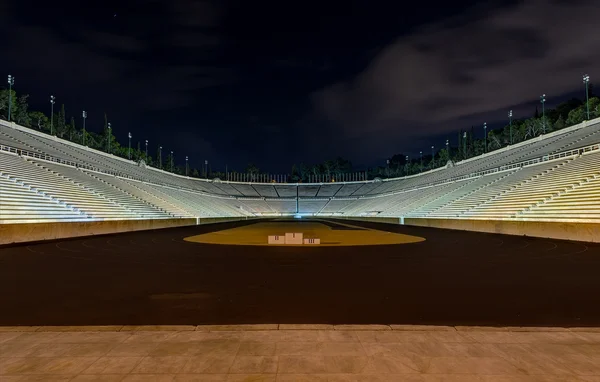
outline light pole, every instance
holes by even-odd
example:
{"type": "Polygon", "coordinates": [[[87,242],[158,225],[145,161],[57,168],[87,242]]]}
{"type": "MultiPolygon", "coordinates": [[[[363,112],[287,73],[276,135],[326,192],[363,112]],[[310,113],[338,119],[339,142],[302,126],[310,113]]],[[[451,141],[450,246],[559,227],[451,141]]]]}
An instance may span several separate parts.
{"type": "Polygon", "coordinates": [[[14,83],[15,77],[9,74],[8,77],[9,92],[8,101],[8,122],[12,121],[11,120],[11,116],[12,98],[12,86],[14,86],[14,83]]]}
{"type": "Polygon", "coordinates": [[[50,97],[51,109],[51,135],[53,135],[53,107],[55,103],[55,98],[52,94],[50,97]]]}
{"type": "Polygon", "coordinates": [[[386,161],[386,174],[389,179],[389,167],[390,161],[388,158],[386,161]]]}
{"type": "Polygon", "coordinates": [[[186,163],[186,167],[185,172],[186,176],[188,176],[188,156],[186,156],[185,159],[186,163]]]}
{"type": "Polygon", "coordinates": [[[509,125],[510,141],[511,146],[513,143],[512,126],[512,119],[513,113],[511,109],[508,113],[509,121],[509,125]]]}
{"type": "Polygon", "coordinates": [[[544,93],[541,97],[540,95],[540,101],[542,105],[542,126],[543,134],[545,134],[545,106],[546,96],[544,93]]]}
{"type": "Polygon", "coordinates": [[[207,180],[208,176],[208,160],[205,160],[205,177],[207,180]]]}
{"type": "Polygon", "coordinates": [[[159,168],[162,169],[162,146],[159,146],[159,168]]]}
{"type": "Polygon", "coordinates": [[[145,143],[145,158],[147,162],[148,160],[148,141],[146,138],[145,143]]]}
{"type": "Polygon", "coordinates": [[[488,142],[487,135],[487,124],[485,121],[483,125],[484,131],[484,152],[487,153],[487,140],[488,142]]]}
{"type": "Polygon", "coordinates": [[[583,81],[585,85],[586,97],[586,102],[587,116],[587,120],[591,119],[590,118],[589,103],[589,92],[588,90],[590,78],[589,75],[585,74],[583,77],[583,81]]]}
{"type": "Polygon", "coordinates": [[[424,152],[420,151],[420,168],[422,172],[423,169],[423,153],[424,152]]]}
{"type": "Polygon", "coordinates": [[[82,112],[83,124],[83,137],[82,142],[83,140],[83,144],[85,147],[85,137],[86,133],[85,124],[87,116],[87,112],[85,111],[82,112]]]}
{"type": "Polygon", "coordinates": [[[463,150],[464,158],[462,159],[466,159],[467,157],[467,146],[466,142],[467,138],[467,131],[463,132],[463,150]]]}
{"type": "Polygon", "coordinates": [[[434,162],[434,147],[432,144],[431,148],[432,160],[432,165],[434,162]]]}
{"type": "Polygon", "coordinates": [[[128,134],[128,159],[132,160],[131,159],[131,141],[132,135],[129,131],[128,134]]]}
{"type": "Polygon", "coordinates": [[[110,155],[111,152],[110,150],[111,132],[111,124],[109,121],[107,124],[108,133],[107,140],[107,151],[110,155]]]}
{"type": "Polygon", "coordinates": [[[170,171],[173,172],[173,151],[170,151],[170,171]]]}

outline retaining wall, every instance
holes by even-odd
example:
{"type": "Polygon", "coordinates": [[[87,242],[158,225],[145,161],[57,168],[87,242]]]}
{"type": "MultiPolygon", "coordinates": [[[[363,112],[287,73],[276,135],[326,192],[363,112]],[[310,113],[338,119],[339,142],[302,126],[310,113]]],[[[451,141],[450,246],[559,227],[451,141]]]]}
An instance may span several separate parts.
{"type": "Polygon", "coordinates": [[[404,218],[404,224],[406,225],[449,229],[491,233],[548,238],[592,242],[600,242],[600,223],[551,222],[529,221],[489,220],[443,219],[411,218],[404,218]]]}
{"type": "Polygon", "coordinates": [[[522,221],[498,220],[482,220],[448,219],[408,218],[372,217],[334,217],[338,219],[382,223],[448,229],[513,235],[568,240],[590,242],[600,242],[600,223],[560,222],[522,221]]]}
{"type": "Polygon", "coordinates": [[[193,218],[171,219],[135,220],[120,220],[85,222],[45,223],[19,224],[0,224],[0,245],[5,244],[50,240],[96,235],[168,228],[233,221],[240,220],[245,220],[245,218],[236,218],[193,218]]]}

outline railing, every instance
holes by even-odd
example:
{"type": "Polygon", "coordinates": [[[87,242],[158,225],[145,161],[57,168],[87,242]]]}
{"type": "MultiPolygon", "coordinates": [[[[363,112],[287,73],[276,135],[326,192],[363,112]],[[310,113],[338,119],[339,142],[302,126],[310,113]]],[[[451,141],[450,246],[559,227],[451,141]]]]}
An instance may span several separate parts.
{"type": "Polygon", "coordinates": [[[597,144],[591,145],[582,148],[569,150],[564,152],[547,155],[533,159],[508,165],[501,166],[493,169],[471,173],[466,175],[440,180],[441,181],[427,183],[414,187],[396,191],[368,196],[360,196],[355,199],[372,199],[381,197],[392,196],[399,194],[422,189],[464,180],[472,179],[491,174],[518,168],[558,159],[579,155],[597,150],[600,150],[600,143],[597,144]]]}

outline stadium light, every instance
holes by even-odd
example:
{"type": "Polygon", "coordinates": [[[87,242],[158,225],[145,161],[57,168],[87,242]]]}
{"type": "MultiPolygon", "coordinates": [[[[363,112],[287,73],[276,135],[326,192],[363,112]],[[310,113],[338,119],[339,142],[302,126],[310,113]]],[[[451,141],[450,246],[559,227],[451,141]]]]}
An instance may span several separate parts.
{"type": "Polygon", "coordinates": [[[111,137],[111,124],[109,121],[107,124],[108,133],[107,140],[107,152],[110,153],[111,153],[110,149],[111,137]]]}
{"type": "Polygon", "coordinates": [[[466,159],[467,155],[467,147],[466,143],[467,133],[465,130],[463,133],[463,150],[464,158],[462,159],[466,159]]]}
{"type": "Polygon", "coordinates": [[[540,95],[540,101],[542,105],[542,126],[543,134],[545,134],[545,108],[546,96],[544,93],[541,97],[540,95]]]}
{"type": "Polygon", "coordinates": [[[50,97],[51,109],[51,135],[53,135],[53,109],[55,102],[55,98],[52,94],[50,97]]]}
{"type": "Polygon", "coordinates": [[[487,134],[487,124],[485,121],[483,125],[484,131],[484,152],[487,153],[487,143],[488,139],[487,134]]]}
{"type": "Polygon", "coordinates": [[[85,137],[86,133],[85,124],[87,116],[87,112],[85,111],[82,112],[83,124],[83,137],[82,139],[84,147],[85,145],[85,137]]]}
{"type": "Polygon", "coordinates": [[[205,160],[205,178],[208,179],[208,160],[205,160]]]}
{"type": "Polygon", "coordinates": [[[509,121],[509,125],[510,141],[511,146],[513,143],[512,126],[512,120],[513,112],[511,109],[508,113],[509,121]]]}
{"type": "Polygon", "coordinates": [[[585,85],[586,97],[586,102],[587,116],[587,120],[591,119],[590,118],[589,103],[589,90],[588,90],[590,78],[589,75],[585,74],[583,77],[583,81],[585,85]]]}
{"type": "Polygon", "coordinates": [[[145,153],[146,163],[148,160],[148,141],[146,138],[145,143],[145,153]]]}
{"type": "Polygon", "coordinates": [[[128,136],[128,159],[132,160],[131,159],[131,141],[132,135],[129,131],[128,136]]]}
{"type": "Polygon", "coordinates": [[[170,171],[173,172],[173,151],[170,151],[170,171]]]}
{"type": "Polygon", "coordinates": [[[185,157],[186,164],[186,168],[185,171],[187,177],[188,175],[188,156],[185,157]]]}
{"type": "Polygon", "coordinates": [[[434,161],[434,147],[432,144],[431,148],[432,158],[432,164],[434,161]]]}
{"type": "Polygon", "coordinates": [[[162,146],[159,146],[159,168],[162,169],[162,146]]]}
{"type": "Polygon", "coordinates": [[[420,151],[420,163],[421,161],[420,168],[422,172],[423,169],[423,153],[424,152],[420,151]]]}
{"type": "Polygon", "coordinates": [[[8,122],[12,121],[11,120],[11,116],[12,98],[12,86],[14,86],[14,83],[15,77],[9,74],[8,77],[9,92],[8,99],[8,122]]]}

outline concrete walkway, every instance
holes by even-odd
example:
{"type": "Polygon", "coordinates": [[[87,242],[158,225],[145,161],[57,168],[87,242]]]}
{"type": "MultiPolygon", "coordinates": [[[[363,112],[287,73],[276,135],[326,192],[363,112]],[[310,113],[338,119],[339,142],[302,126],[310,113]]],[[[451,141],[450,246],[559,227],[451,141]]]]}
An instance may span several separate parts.
{"type": "Polygon", "coordinates": [[[24,381],[416,381],[496,381],[500,382],[543,381],[600,381],[600,328],[513,328],[351,325],[243,325],[239,326],[149,326],[140,327],[122,326],[76,327],[0,327],[0,382],[24,381]]]}

